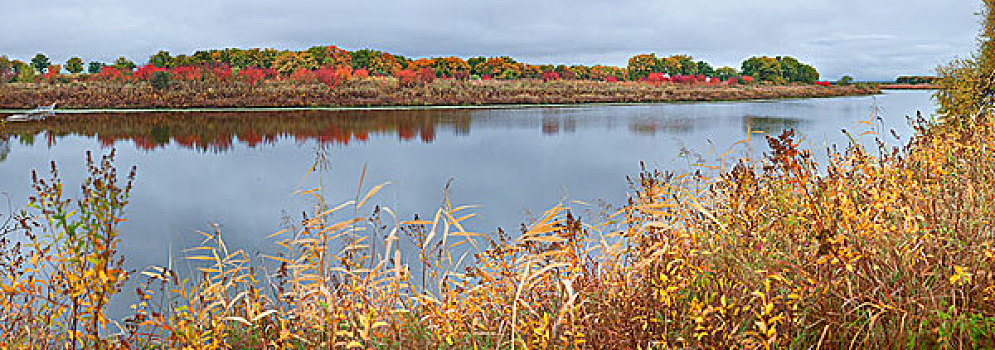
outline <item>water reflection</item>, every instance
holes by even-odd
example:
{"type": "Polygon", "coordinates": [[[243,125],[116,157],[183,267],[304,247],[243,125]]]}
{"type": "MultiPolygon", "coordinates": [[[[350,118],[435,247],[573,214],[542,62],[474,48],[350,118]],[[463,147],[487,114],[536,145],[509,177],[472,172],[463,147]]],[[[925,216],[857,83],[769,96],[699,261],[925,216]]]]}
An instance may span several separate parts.
{"type": "Polygon", "coordinates": [[[804,128],[809,121],[801,118],[770,116],[761,116],[748,115],[744,119],[745,132],[753,135],[760,134],[777,135],[788,129],[795,129],[804,128]]]}
{"type": "Polygon", "coordinates": [[[0,135],[0,163],[7,159],[11,150],[10,141],[8,135],[0,135]]]}
{"type": "Polygon", "coordinates": [[[271,145],[283,138],[292,138],[298,142],[314,141],[323,145],[333,144],[340,145],[368,141],[371,135],[394,135],[401,141],[434,142],[439,127],[452,129],[459,134],[468,134],[471,120],[468,111],[393,111],[389,113],[365,111],[338,112],[316,111],[209,113],[77,114],[62,115],[44,121],[9,125],[8,132],[16,137],[25,145],[32,146],[37,136],[43,137],[49,147],[54,146],[59,138],[72,135],[96,138],[102,146],[109,147],[123,141],[131,141],[139,150],[152,151],[174,143],[183,148],[214,152],[227,152],[237,143],[253,148],[262,145],[271,145]]]}

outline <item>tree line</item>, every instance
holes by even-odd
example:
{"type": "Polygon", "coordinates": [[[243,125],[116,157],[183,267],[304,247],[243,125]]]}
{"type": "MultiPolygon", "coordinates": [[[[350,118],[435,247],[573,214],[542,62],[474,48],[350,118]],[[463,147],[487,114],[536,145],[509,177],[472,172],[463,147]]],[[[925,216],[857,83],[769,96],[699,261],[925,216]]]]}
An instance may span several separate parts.
{"type": "MultiPolygon", "coordinates": [[[[272,70],[285,77],[302,70],[316,70],[326,67],[346,67],[365,70],[371,75],[384,76],[396,76],[403,70],[431,70],[437,77],[460,79],[539,79],[556,78],[612,81],[627,80],[646,80],[652,73],[672,76],[706,76],[724,80],[740,76],[750,76],[756,80],[777,83],[814,83],[820,76],[815,68],[789,56],[765,57],[752,57],[744,61],[740,68],[726,67],[715,68],[707,62],[685,55],[659,57],[655,54],[642,54],[631,57],[626,67],[542,64],[538,65],[519,62],[509,56],[491,57],[478,56],[467,59],[457,57],[441,57],[414,59],[400,55],[369,49],[349,51],[333,45],[313,47],[298,51],[263,48],[244,49],[230,48],[198,51],[189,55],[184,54],[176,55],[164,50],[150,56],[145,66],[172,68],[193,66],[210,67],[225,67],[235,69],[254,68],[272,70]]],[[[46,55],[39,53],[27,63],[0,55],[0,82],[34,82],[42,75],[62,74],[63,69],[74,76],[83,73],[96,74],[108,68],[128,75],[140,66],[124,56],[110,63],[95,61],[87,63],[80,57],[71,57],[62,65],[53,64],[46,55]]]]}

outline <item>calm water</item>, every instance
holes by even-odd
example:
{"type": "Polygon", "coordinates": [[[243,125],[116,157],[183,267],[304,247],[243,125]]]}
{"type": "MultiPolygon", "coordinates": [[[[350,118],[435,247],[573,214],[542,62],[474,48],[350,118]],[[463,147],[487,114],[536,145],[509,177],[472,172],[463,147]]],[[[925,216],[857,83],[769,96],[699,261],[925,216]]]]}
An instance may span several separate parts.
{"type": "Polygon", "coordinates": [[[23,208],[29,193],[31,169],[45,170],[49,161],[56,160],[69,188],[78,188],[85,151],[104,152],[116,147],[120,166],[138,165],[138,174],[120,244],[132,269],[165,262],[171,249],[175,255],[200,241],[196,232],[220,225],[229,244],[253,251],[266,251],[274,245],[267,236],[281,229],[284,215],[299,217],[302,210],[310,209],[310,201],[292,193],[316,184],[303,178],[321,149],[331,162],[323,177],[331,202],[343,202],[354,196],[365,163],[365,186],[391,182],[374,200],[393,209],[405,219],[416,213],[431,215],[438,208],[446,182],[451,180],[450,199],[456,204],[479,204],[469,224],[472,231],[489,232],[500,226],[514,231],[530,212],[540,213],[563,199],[614,204],[624,202],[628,188],[625,176],[637,174],[641,160],[650,168],[684,171],[701,158],[709,162],[739,141],[750,138],[752,150],[738,144],[733,155],[757,155],[765,149],[762,132],[775,133],[792,126],[805,136],[805,145],[818,149],[848,140],[839,130],[846,127],[858,134],[869,127],[856,122],[870,119],[875,109],[882,119],[874,124],[895,145],[890,129],[904,139],[912,132],[905,118],[919,111],[930,116],[934,108],[928,92],[892,92],[870,97],[749,102],[458,110],[248,113],[59,116],[60,120],[32,125],[13,125],[12,133],[0,138],[0,191],[8,195],[14,209],[23,208]]]}

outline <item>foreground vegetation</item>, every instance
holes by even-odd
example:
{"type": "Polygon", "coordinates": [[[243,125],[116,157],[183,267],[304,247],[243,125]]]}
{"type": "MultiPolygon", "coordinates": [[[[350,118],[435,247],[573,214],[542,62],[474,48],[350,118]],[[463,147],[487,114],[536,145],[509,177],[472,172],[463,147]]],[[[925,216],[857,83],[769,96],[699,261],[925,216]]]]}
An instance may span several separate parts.
{"type": "Polygon", "coordinates": [[[323,202],[320,187],[301,193],[315,198],[316,207],[283,233],[273,255],[258,257],[226,247],[219,232],[205,233],[205,242],[186,258],[201,270],[188,276],[167,264],[128,274],[115,247],[133,174],[120,180],[109,157],[93,161],[79,201],[68,200],[53,166],[50,177],[38,175],[31,206],[6,227],[0,264],[3,269],[1,340],[6,346],[150,346],[210,348],[245,347],[406,347],[477,348],[616,347],[632,348],[695,347],[937,347],[978,348],[995,346],[995,238],[991,229],[995,160],[988,150],[995,145],[995,126],[989,114],[938,124],[919,119],[917,136],[903,147],[868,150],[853,144],[826,164],[814,164],[807,150],[798,150],[791,131],[770,140],[771,151],[764,160],[745,161],[715,178],[647,172],[632,180],[633,190],[628,204],[605,220],[582,221],[566,205],[552,208],[515,234],[480,235],[463,224],[471,209],[444,203],[434,215],[403,221],[373,203],[381,186],[366,187],[352,202],[336,205],[323,202]],[[132,319],[106,320],[106,304],[127,278],[142,280],[132,319]]]}
{"type": "MultiPolygon", "coordinates": [[[[324,202],[321,187],[300,192],[315,199],[315,207],[275,237],[281,240],[272,255],[258,257],[227,247],[219,232],[209,232],[187,259],[201,268],[192,277],[179,273],[169,262],[132,275],[123,270],[115,246],[133,176],[119,177],[110,155],[90,163],[79,201],[68,200],[54,165],[48,177],[34,175],[36,193],[29,207],[5,226],[0,246],[0,344],[6,347],[66,347],[329,348],[991,348],[995,345],[995,208],[995,117],[992,113],[995,70],[992,36],[995,32],[995,2],[988,1],[980,54],[942,70],[941,117],[916,117],[916,135],[904,145],[864,148],[857,142],[829,152],[828,163],[818,165],[790,131],[768,139],[770,150],[763,159],[744,159],[732,168],[685,175],[646,171],[633,179],[629,203],[605,218],[582,220],[565,204],[550,209],[515,233],[480,234],[463,224],[472,209],[445,201],[434,214],[405,221],[373,203],[381,186],[361,186],[354,200],[340,205],[324,202]],[[132,318],[115,323],[104,316],[107,303],[127,278],[142,280],[132,318]]],[[[880,130],[871,129],[852,138],[871,137],[880,130]]]]}

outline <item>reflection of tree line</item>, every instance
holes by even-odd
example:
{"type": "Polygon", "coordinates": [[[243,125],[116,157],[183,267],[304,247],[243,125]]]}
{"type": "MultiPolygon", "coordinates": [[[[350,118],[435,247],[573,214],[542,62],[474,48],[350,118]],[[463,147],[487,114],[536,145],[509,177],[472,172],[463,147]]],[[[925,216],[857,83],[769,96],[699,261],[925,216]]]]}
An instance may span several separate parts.
{"type": "Polygon", "coordinates": [[[786,117],[764,116],[746,116],[744,119],[744,125],[748,134],[752,135],[768,135],[775,136],[787,129],[797,128],[804,124],[805,120],[801,119],[786,117]],[[762,134],[758,134],[754,132],[763,132],[762,134]]]}
{"type": "Polygon", "coordinates": [[[467,111],[450,110],[446,111],[355,111],[345,112],[311,111],[275,112],[175,113],[63,115],[40,122],[9,125],[7,132],[17,136],[20,142],[31,146],[35,141],[35,136],[44,131],[49,145],[54,144],[58,136],[81,135],[97,138],[106,147],[119,141],[132,140],[139,149],[152,150],[174,143],[186,148],[217,151],[227,151],[237,142],[251,147],[274,143],[280,138],[292,137],[301,142],[311,140],[321,143],[345,144],[368,140],[371,135],[396,135],[400,141],[420,140],[426,143],[435,141],[438,126],[449,126],[458,134],[469,133],[470,117],[467,111]]]}
{"type": "Polygon", "coordinates": [[[0,135],[0,162],[6,160],[10,152],[10,148],[9,137],[5,135],[0,135]]]}

